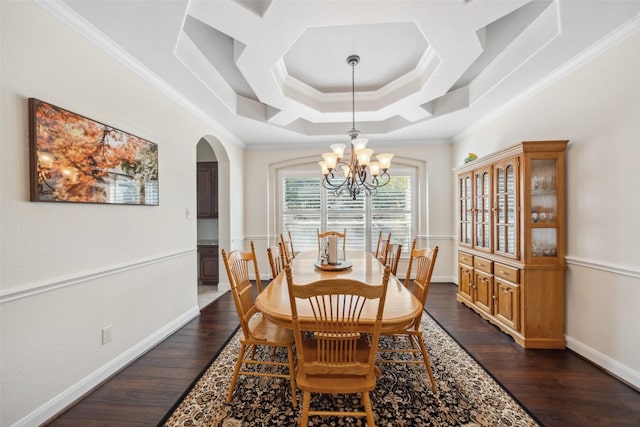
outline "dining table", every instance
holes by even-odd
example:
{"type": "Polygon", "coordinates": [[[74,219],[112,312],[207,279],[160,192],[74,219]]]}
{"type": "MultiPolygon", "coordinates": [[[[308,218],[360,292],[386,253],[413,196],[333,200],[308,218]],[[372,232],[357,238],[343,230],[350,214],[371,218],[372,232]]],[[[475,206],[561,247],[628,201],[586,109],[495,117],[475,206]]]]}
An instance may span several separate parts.
{"type": "MultiPolygon", "coordinates": [[[[337,265],[322,265],[319,260],[317,251],[305,251],[298,254],[290,262],[293,281],[297,285],[305,285],[320,280],[347,279],[357,280],[369,284],[382,286],[385,266],[370,252],[363,250],[347,250],[343,260],[337,265]]],[[[392,274],[388,282],[382,322],[382,330],[396,330],[410,324],[412,320],[423,308],[421,303],[405,285],[392,274]]],[[[263,315],[273,322],[283,327],[293,328],[290,302],[287,282],[286,271],[282,270],[257,297],[256,305],[263,315]]],[[[365,304],[361,318],[363,324],[374,324],[377,306],[373,304],[365,304]]],[[[299,304],[297,308],[301,324],[315,321],[309,305],[299,304]]]]}

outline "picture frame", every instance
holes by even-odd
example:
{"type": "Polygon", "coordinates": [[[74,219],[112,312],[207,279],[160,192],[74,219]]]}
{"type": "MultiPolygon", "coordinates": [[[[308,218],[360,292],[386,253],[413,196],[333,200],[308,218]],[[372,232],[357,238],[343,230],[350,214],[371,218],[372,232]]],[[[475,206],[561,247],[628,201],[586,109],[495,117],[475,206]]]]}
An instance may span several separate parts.
{"type": "Polygon", "coordinates": [[[157,144],[118,129],[35,98],[29,98],[30,200],[40,202],[52,202],[142,205],[159,206],[158,149],[157,144]]]}

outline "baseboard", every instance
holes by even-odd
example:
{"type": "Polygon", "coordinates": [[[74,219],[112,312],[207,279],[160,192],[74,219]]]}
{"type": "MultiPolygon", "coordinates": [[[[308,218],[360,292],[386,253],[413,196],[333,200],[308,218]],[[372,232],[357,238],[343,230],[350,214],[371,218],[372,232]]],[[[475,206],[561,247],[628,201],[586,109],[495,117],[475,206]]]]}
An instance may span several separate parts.
{"type": "Polygon", "coordinates": [[[438,275],[440,276],[432,276],[431,281],[433,283],[452,283],[457,284],[457,277],[442,275],[438,275]]]}
{"type": "Polygon", "coordinates": [[[621,363],[573,338],[567,336],[566,339],[567,348],[619,379],[633,388],[640,391],[640,372],[636,371],[621,363]]]}
{"type": "Polygon", "coordinates": [[[15,427],[40,425],[56,415],[85,396],[110,377],[141,356],[185,325],[200,314],[200,308],[196,305],[180,316],[123,353],[49,401],[13,425],[15,427]]]}

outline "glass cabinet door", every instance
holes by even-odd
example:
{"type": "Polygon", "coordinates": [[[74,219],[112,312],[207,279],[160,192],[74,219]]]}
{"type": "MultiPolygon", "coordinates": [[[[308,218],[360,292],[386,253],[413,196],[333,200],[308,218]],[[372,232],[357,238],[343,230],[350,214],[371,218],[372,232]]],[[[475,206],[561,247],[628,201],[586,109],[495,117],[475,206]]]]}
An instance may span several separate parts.
{"type": "Polygon", "coordinates": [[[459,207],[458,205],[459,213],[459,243],[462,245],[471,247],[472,243],[472,210],[473,206],[471,173],[459,176],[458,188],[459,194],[459,207]]]}
{"type": "Polygon", "coordinates": [[[491,199],[490,191],[491,185],[491,168],[485,168],[474,171],[474,197],[473,220],[473,227],[475,235],[473,244],[474,248],[487,251],[491,251],[491,199]]]}
{"type": "Polygon", "coordinates": [[[517,158],[498,163],[494,167],[494,183],[495,204],[493,210],[495,214],[494,219],[494,252],[506,256],[513,258],[519,258],[518,247],[518,234],[519,236],[517,213],[518,213],[516,188],[518,188],[518,162],[517,158]]]}
{"type": "Polygon", "coordinates": [[[556,257],[558,245],[558,201],[557,178],[557,159],[531,159],[530,181],[531,201],[530,221],[531,229],[530,249],[533,259],[544,257],[556,257]]]}

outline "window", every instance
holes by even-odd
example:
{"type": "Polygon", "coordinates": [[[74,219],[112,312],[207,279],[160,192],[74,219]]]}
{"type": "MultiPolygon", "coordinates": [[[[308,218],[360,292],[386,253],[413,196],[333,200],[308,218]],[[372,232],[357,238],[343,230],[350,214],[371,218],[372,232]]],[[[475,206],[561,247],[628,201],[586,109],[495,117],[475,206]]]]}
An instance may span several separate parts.
{"type": "Polygon", "coordinates": [[[280,187],[281,231],[291,230],[297,250],[317,249],[317,229],[342,231],[347,228],[347,245],[349,249],[359,249],[374,250],[381,229],[384,233],[392,232],[392,241],[401,243],[407,251],[410,247],[414,226],[413,210],[415,172],[410,169],[394,169],[390,182],[370,197],[358,196],[356,200],[343,196],[336,197],[333,192],[325,189],[321,184],[321,177],[307,172],[281,171],[279,181],[280,187]]]}
{"type": "Polygon", "coordinates": [[[135,179],[130,175],[112,172],[109,172],[110,179],[108,184],[104,185],[109,187],[107,189],[109,203],[128,204],[139,204],[158,205],[159,200],[158,195],[158,181],[144,181],[144,189],[141,188],[141,182],[135,179]]]}

